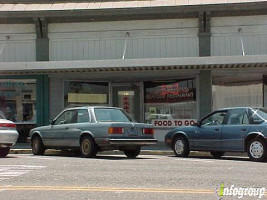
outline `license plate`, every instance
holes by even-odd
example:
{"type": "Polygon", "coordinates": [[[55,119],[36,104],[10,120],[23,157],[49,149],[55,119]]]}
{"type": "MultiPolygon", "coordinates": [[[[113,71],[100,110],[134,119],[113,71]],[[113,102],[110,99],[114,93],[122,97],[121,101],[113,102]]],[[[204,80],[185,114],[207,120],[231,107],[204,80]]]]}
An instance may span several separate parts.
{"type": "Polygon", "coordinates": [[[128,135],[131,136],[138,136],[138,131],[135,129],[128,129],[128,135]]]}

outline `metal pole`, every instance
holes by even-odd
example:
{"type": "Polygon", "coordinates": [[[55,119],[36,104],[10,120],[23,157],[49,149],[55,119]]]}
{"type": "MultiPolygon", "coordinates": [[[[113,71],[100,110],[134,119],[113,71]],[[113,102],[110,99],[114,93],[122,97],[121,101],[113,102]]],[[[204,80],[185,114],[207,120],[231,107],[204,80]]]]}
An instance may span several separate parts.
{"type": "Polygon", "coordinates": [[[124,61],[125,57],[127,46],[129,34],[129,32],[126,32],[126,35],[124,48],[122,58],[124,61]]]}
{"type": "Polygon", "coordinates": [[[242,52],[242,56],[245,56],[244,43],[243,44],[242,32],[242,28],[239,28],[238,31],[240,35],[241,44],[242,52]]]}
{"type": "Polygon", "coordinates": [[[3,50],[6,44],[6,41],[9,39],[8,36],[4,42],[3,46],[1,48],[0,53],[0,57],[1,55],[3,50]]]}

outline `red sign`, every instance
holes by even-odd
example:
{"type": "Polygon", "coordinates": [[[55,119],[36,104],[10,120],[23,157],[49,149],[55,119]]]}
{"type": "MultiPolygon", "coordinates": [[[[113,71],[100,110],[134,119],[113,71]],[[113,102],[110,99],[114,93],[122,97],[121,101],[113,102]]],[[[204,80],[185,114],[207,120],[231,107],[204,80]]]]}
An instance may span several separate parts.
{"type": "Polygon", "coordinates": [[[172,84],[165,84],[158,86],[146,89],[146,95],[145,97],[146,103],[171,103],[189,101],[195,101],[196,99],[196,91],[194,87],[190,87],[185,85],[185,84],[174,83],[172,84]]]}

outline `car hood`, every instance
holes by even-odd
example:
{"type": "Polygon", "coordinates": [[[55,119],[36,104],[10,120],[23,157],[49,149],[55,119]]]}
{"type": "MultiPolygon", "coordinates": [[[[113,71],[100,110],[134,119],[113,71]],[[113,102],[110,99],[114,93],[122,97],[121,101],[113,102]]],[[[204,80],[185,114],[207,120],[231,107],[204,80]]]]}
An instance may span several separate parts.
{"type": "Polygon", "coordinates": [[[33,129],[32,128],[30,132],[39,131],[47,129],[51,127],[51,125],[47,125],[49,126],[45,126],[37,127],[33,129]]]}

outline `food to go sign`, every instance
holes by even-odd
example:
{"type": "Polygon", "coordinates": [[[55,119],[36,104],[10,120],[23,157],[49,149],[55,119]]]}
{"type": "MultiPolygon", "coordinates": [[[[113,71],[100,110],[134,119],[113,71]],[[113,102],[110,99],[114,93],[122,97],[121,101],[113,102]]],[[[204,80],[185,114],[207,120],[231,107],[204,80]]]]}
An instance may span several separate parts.
{"type": "Polygon", "coordinates": [[[194,119],[176,119],[172,120],[152,120],[152,125],[156,127],[171,127],[186,126],[190,126],[194,125],[197,121],[194,119]]]}

